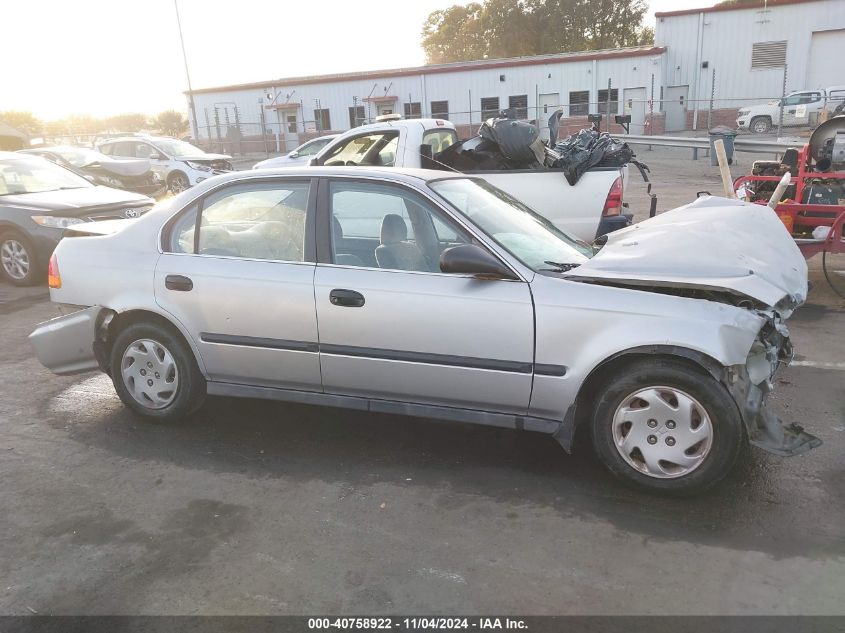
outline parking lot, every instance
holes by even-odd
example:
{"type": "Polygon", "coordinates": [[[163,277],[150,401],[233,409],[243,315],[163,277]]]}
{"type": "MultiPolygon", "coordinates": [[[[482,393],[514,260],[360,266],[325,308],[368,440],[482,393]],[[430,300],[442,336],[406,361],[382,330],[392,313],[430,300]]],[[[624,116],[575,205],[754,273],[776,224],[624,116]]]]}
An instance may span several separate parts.
{"type": "MultiPolygon", "coordinates": [[[[133,417],[120,403],[107,376],[54,377],[35,360],[26,339],[34,324],[57,315],[44,287],[21,289],[0,283],[0,313],[4,325],[0,350],[0,576],[0,611],[6,614],[285,614],[300,613],[587,614],[842,614],[845,579],[845,306],[826,284],[817,260],[811,262],[809,302],[789,321],[798,361],[779,375],[774,399],[784,419],[797,421],[825,442],[811,453],[785,460],[752,450],[728,480],[701,498],[682,500],[658,498],[620,487],[583,448],[570,457],[548,436],[488,428],[306,406],[215,398],[180,426],[155,426],[133,417]]],[[[705,160],[691,161],[689,150],[635,148],[650,167],[662,210],[690,201],[699,190],[721,191],[718,171],[705,160]]],[[[639,220],[646,216],[647,198],[631,172],[634,190],[628,196],[639,220]]],[[[754,158],[741,155],[735,173],[754,158]]]]}

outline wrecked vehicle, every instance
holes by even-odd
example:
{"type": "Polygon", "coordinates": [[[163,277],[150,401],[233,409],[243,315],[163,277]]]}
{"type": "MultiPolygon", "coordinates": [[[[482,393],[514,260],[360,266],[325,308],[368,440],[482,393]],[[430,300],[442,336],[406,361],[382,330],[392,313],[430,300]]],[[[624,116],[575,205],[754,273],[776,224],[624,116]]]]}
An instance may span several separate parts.
{"type": "MultiPolygon", "coordinates": [[[[485,165],[472,165],[468,173],[482,178],[531,207],[564,231],[586,242],[591,242],[597,237],[631,224],[633,214],[628,209],[624,199],[628,166],[596,166],[587,171],[574,187],[569,184],[558,169],[517,167],[512,163],[494,163],[485,165]]],[[[438,169],[450,172],[463,171],[462,165],[450,166],[443,163],[444,154],[454,145],[460,144],[454,123],[440,119],[408,119],[394,118],[355,128],[339,136],[308,163],[312,166],[384,167],[438,169]]],[[[478,137],[462,143],[481,142],[482,138],[478,137]]]]}
{"type": "Polygon", "coordinates": [[[162,196],[166,191],[166,186],[159,174],[152,170],[149,160],[128,158],[117,160],[95,150],[70,146],[51,146],[24,150],[21,153],[38,155],[75,172],[96,184],[138,193],[155,198],[162,196]]]}
{"type": "Polygon", "coordinates": [[[205,182],[136,220],[71,227],[50,262],[51,300],[86,308],[39,325],[29,337],[41,363],[59,375],[100,369],[110,375],[119,398],[134,412],[155,421],[175,421],[198,410],[208,395],[261,398],[495,426],[550,434],[569,452],[576,433],[589,433],[598,457],[617,477],[651,491],[688,494],[710,488],[730,471],[748,442],[778,455],[800,454],[821,442],[795,425],[785,425],[765,406],[776,370],[792,356],[785,320],[807,295],[807,268],[792,239],[769,209],[732,200],[706,198],[608,236],[600,251],[573,238],[508,194],[479,178],[429,170],[314,168],[233,173],[205,182]]]}

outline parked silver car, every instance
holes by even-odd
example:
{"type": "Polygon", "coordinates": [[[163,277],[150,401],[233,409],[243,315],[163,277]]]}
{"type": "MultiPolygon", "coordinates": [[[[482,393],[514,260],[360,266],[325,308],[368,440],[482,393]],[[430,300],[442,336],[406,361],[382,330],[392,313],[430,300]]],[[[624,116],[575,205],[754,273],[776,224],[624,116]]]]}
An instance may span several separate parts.
{"type": "Polygon", "coordinates": [[[216,177],[158,206],[140,219],[71,227],[50,261],[52,301],[90,307],[40,325],[30,337],[41,363],[60,375],[100,368],[111,376],[120,399],[133,411],[153,420],[175,420],[198,410],[207,395],[264,398],[491,425],[548,433],[570,451],[576,431],[590,431],[595,451],[606,466],[619,477],[652,490],[687,493],[708,488],[727,474],[747,442],[783,456],[802,452],[821,442],[795,425],[785,426],[764,406],[776,368],[790,360],[791,348],[784,320],[806,298],[807,265],[777,217],[766,207],[709,197],[610,235],[600,250],[574,240],[509,195],[479,179],[422,170],[314,168],[238,173],[216,177]]]}

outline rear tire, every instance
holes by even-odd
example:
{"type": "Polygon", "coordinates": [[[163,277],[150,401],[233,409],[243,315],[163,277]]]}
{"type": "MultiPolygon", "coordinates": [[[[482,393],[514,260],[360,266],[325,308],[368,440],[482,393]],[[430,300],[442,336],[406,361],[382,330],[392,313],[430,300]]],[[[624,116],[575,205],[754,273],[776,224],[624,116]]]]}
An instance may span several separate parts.
{"type": "Polygon", "coordinates": [[[609,378],[599,390],[592,425],[592,437],[594,449],[599,458],[612,473],[627,483],[648,491],[682,496],[700,493],[712,487],[728,475],[747,442],[744,425],[735,402],[723,385],[706,372],[671,358],[648,359],[626,367],[624,374],[609,378]]]}
{"type": "Polygon", "coordinates": [[[29,239],[17,231],[0,232],[0,275],[10,283],[17,286],[31,286],[43,281],[40,268],[38,264],[36,251],[29,239]]]}
{"type": "Polygon", "coordinates": [[[130,325],[118,334],[112,346],[110,357],[111,376],[116,392],[125,405],[134,412],[153,422],[166,423],[178,421],[196,411],[202,404],[206,396],[206,382],[198,367],[194,354],[181,335],[173,329],[154,323],[141,322],[130,325]]]}
{"type": "Polygon", "coordinates": [[[772,128],[772,120],[767,116],[759,116],[752,119],[749,126],[752,132],[758,134],[764,134],[769,132],[772,128]]]}

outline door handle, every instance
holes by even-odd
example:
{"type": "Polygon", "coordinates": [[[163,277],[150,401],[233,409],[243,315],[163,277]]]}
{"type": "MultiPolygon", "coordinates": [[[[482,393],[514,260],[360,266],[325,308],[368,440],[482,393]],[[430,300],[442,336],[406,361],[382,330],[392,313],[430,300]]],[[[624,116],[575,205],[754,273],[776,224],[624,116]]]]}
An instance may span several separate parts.
{"type": "Polygon", "coordinates": [[[330,301],[332,305],[348,307],[362,307],[365,303],[365,299],[363,295],[357,291],[345,289],[335,289],[330,292],[330,301]]]}
{"type": "Polygon", "coordinates": [[[190,291],[193,287],[193,283],[191,279],[182,275],[167,275],[165,279],[165,287],[170,290],[179,291],[190,291]]]}

